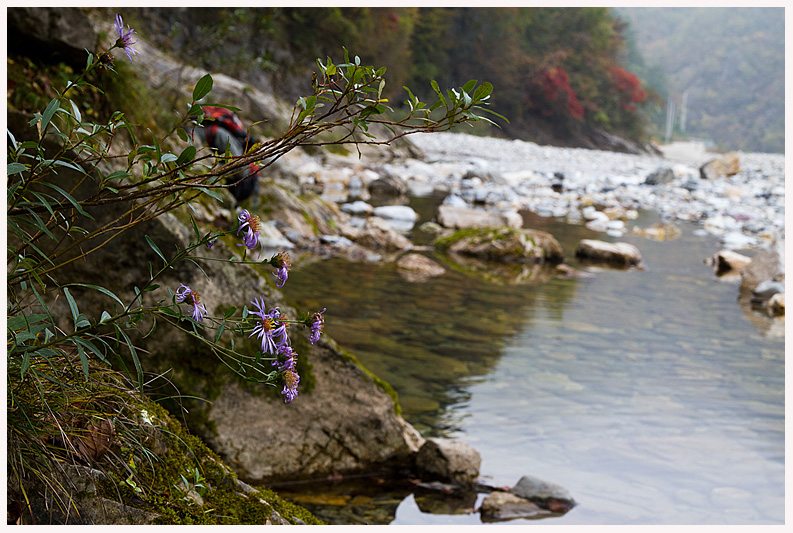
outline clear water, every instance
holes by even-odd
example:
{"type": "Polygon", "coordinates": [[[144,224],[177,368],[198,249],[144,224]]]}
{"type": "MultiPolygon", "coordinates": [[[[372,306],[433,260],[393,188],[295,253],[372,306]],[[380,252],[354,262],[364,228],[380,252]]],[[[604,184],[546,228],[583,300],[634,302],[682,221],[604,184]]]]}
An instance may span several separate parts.
{"type": "MultiPolygon", "coordinates": [[[[681,238],[660,243],[628,234],[620,240],[638,245],[647,268],[633,271],[589,270],[594,276],[515,284],[498,282],[448,268],[446,274],[423,283],[405,281],[394,264],[355,264],[336,259],[296,266],[284,292],[300,308],[327,307],[326,331],[398,391],[405,418],[425,435],[457,438],[476,448],[482,456],[481,475],[490,485],[513,485],[526,473],[566,487],[579,504],[566,515],[543,521],[554,524],[776,524],[784,523],[784,338],[768,334],[772,321],[737,303],[737,284],[716,280],[703,259],[718,250],[717,241],[692,235],[693,226],[684,226],[681,238]]],[[[421,494],[404,488],[390,492],[384,488],[378,497],[377,491],[324,505],[320,497],[312,509],[335,523],[480,524],[478,514],[423,509],[421,494]]],[[[575,246],[581,238],[607,238],[580,227],[527,215],[527,226],[552,232],[561,242],[573,267],[575,246]]],[[[412,205],[428,218],[432,200],[416,199],[412,205]]],[[[644,214],[635,224],[645,227],[655,221],[652,214],[644,214]]],[[[415,241],[427,239],[416,232],[415,241]]]]}

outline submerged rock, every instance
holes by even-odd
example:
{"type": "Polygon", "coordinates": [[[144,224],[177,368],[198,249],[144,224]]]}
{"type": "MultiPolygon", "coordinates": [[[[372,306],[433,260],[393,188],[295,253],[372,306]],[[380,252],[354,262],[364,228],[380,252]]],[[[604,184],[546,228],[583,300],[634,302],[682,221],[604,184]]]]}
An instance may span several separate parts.
{"type": "Polygon", "coordinates": [[[619,266],[634,266],[639,264],[642,259],[641,255],[637,247],[631,244],[622,242],[614,243],[610,243],[598,240],[584,239],[579,244],[576,250],[576,256],[581,259],[589,262],[609,264],[619,266]]]}
{"type": "Polygon", "coordinates": [[[493,522],[504,521],[522,518],[527,519],[534,519],[546,517],[553,514],[549,511],[541,508],[534,503],[528,500],[507,492],[495,491],[486,497],[483,501],[480,508],[480,514],[482,522],[493,522]]]}
{"type": "Polygon", "coordinates": [[[436,479],[462,484],[472,484],[478,476],[481,463],[481,457],[477,451],[463,442],[445,439],[429,438],[423,445],[416,456],[415,463],[420,474],[432,476],[436,479]]]}
{"type": "Polygon", "coordinates": [[[396,262],[399,268],[399,272],[407,281],[414,282],[424,282],[434,277],[444,274],[446,271],[441,265],[422,255],[415,253],[411,253],[404,256],[396,262]]]}

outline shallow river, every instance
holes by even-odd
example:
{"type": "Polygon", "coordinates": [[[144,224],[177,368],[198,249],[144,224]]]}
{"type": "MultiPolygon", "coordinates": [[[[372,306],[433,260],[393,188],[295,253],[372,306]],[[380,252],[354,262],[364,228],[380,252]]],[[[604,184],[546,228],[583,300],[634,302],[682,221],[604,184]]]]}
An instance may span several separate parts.
{"type": "MultiPolygon", "coordinates": [[[[403,279],[394,264],[361,264],[334,259],[295,266],[284,293],[299,308],[327,307],[326,331],[398,391],[405,418],[426,436],[442,436],[462,440],[481,452],[481,479],[493,486],[514,485],[522,475],[533,475],[565,487],[579,504],[566,515],[542,520],[546,524],[761,524],[784,522],[784,338],[768,334],[770,320],[739,306],[737,282],[717,281],[703,259],[719,249],[717,240],[692,235],[693,225],[683,225],[680,239],[658,242],[629,234],[620,239],[638,245],[647,268],[629,271],[589,270],[594,276],[518,284],[500,283],[448,268],[444,275],[419,284],[403,279]]],[[[324,519],[335,523],[478,524],[480,515],[428,504],[427,497],[407,489],[380,492],[344,486],[315,489],[311,496],[293,495],[324,519]]],[[[525,214],[526,226],[549,231],[563,244],[570,265],[578,267],[572,254],[580,238],[613,239],[577,226],[525,214]]],[[[428,220],[434,207],[433,199],[414,199],[410,204],[428,220]]],[[[658,219],[645,212],[635,224],[645,227],[658,219]]],[[[484,495],[462,507],[477,507],[484,495]]],[[[416,231],[415,241],[427,239],[416,231]]]]}

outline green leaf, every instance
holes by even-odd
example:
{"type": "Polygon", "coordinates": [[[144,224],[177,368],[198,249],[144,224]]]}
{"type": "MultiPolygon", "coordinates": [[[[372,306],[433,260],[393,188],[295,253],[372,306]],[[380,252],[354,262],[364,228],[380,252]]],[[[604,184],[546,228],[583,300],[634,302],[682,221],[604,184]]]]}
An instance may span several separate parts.
{"type": "Polygon", "coordinates": [[[196,152],[196,148],[191,145],[185,148],[180,155],[176,161],[176,164],[180,166],[185,164],[191,161],[195,158],[196,152]]]}
{"type": "Polygon", "coordinates": [[[76,344],[79,357],[81,361],[82,367],[86,380],[88,380],[89,376],[88,361],[87,357],[83,350],[82,346],[80,344],[76,344]]]}
{"type": "Polygon", "coordinates": [[[152,249],[164,262],[164,263],[168,263],[166,259],[160,250],[156,245],[148,236],[149,235],[144,235],[144,237],[148,244],[152,249]]]}
{"type": "Polygon", "coordinates": [[[60,103],[58,99],[53,99],[47,106],[41,116],[41,134],[43,135],[48,124],[56,111],[60,107],[60,103]]]}
{"type": "Polygon", "coordinates": [[[54,189],[59,192],[62,196],[70,202],[80,214],[92,220],[95,218],[87,213],[73,197],[60,187],[48,181],[43,181],[38,183],[45,185],[54,189]]]}
{"type": "Polygon", "coordinates": [[[213,81],[211,75],[207,74],[202,77],[196,85],[193,92],[193,101],[197,101],[201,99],[207,95],[212,89],[213,85],[213,81]]]}
{"type": "Polygon", "coordinates": [[[215,336],[214,341],[216,343],[218,342],[225,328],[226,320],[227,319],[224,319],[219,326],[215,336]]]}
{"type": "Polygon", "coordinates": [[[103,311],[100,318],[100,322],[98,323],[102,324],[108,321],[112,318],[108,312],[107,311],[103,311]]]}
{"type": "Polygon", "coordinates": [[[27,166],[21,163],[16,162],[12,162],[7,165],[7,173],[10,175],[14,174],[21,173],[26,170],[27,170],[27,166]]]}
{"type": "Polygon", "coordinates": [[[81,315],[80,314],[76,303],[69,291],[68,288],[64,287],[63,291],[65,295],[72,314],[73,316],[75,330],[79,327],[77,325],[78,319],[81,315]]]}
{"type": "Polygon", "coordinates": [[[38,314],[10,316],[6,321],[6,329],[13,331],[18,331],[24,329],[28,329],[30,326],[50,317],[42,313],[36,313],[38,314]]]}
{"type": "Polygon", "coordinates": [[[491,83],[486,82],[477,88],[472,97],[475,102],[479,102],[484,99],[488,97],[493,91],[493,87],[491,83]]]}
{"type": "Polygon", "coordinates": [[[184,142],[188,142],[189,138],[187,132],[182,128],[177,128],[176,132],[178,137],[184,142]]]}
{"type": "Polygon", "coordinates": [[[467,93],[470,93],[473,88],[475,87],[478,81],[474,79],[468,81],[464,86],[463,84],[462,90],[467,93]]]}
{"type": "Polygon", "coordinates": [[[228,319],[229,318],[236,312],[237,308],[235,307],[230,307],[224,314],[224,318],[228,319]]]}

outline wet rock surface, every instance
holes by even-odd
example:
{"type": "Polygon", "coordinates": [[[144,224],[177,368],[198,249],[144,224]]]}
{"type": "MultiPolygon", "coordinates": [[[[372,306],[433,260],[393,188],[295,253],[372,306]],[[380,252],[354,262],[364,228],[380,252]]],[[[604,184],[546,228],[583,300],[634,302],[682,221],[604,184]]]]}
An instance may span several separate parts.
{"type": "Polygon", "coordinates": [[[462,484],[472,484],[479,474],[479,468],[481,464],[481,457],[477,451],[463,442],[437,438],[431,438],[426,441],[418,452],[415,459],[416,466],[422,477],[432,477],[439,480],[462,484]]]}
{"type": "Polygon", "coordinates": [[[639,249],[635,246],[629,243],[620,242],[614,243],[610,243],[602,241],[589,239],[583,239],[579,244],[576,250],[576,256],[583,261],[589,263],[611,265],[621,267],[635,266],[641,263],[642,258],[639,249]]]}

